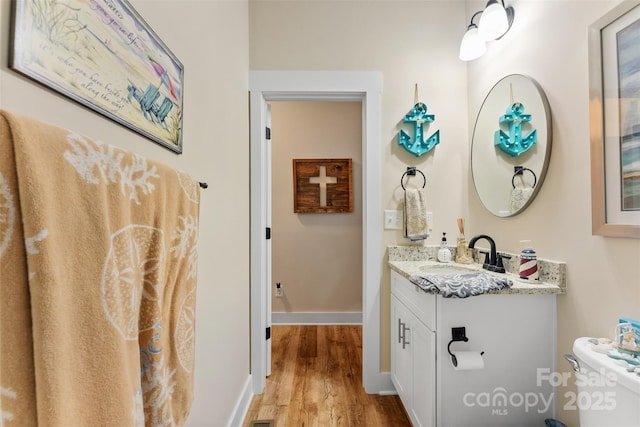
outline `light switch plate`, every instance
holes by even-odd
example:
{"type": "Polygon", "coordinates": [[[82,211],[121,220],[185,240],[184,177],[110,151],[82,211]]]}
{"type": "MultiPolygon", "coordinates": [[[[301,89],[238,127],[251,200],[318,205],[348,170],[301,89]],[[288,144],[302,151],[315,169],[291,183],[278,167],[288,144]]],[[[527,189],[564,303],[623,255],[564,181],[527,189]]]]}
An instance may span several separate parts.
{"type": "Polygon", "coordinates": [[[403,229],[403,212],[399,210],[384,210],[384,229],[403,229]]]}
{"type": "Polygon", "coordinates": [[[428,212],[426,213],[427,217],[427,222],[428,234],[431,235],[433,231],[433,214],[432,212],[428,212]]]}

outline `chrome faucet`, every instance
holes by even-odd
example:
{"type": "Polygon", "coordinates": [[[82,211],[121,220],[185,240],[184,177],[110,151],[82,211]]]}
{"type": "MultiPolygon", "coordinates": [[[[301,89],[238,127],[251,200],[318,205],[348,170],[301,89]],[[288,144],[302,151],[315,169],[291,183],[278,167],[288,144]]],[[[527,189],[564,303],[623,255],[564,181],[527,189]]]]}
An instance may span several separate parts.
{"type": "Polygon", "coordinates": [[[502,256],[497,253],[495,242],[490,236],[484,234],[475,236],[469,241],[468,248],[474,248],[476,242],[481,239],[485,239],[489,242],[490,246],[489,262],[487,264],[486,259],[483,264],[483,268],[494,272],[504,273],[505,271],[502,261],[502,256]]]}

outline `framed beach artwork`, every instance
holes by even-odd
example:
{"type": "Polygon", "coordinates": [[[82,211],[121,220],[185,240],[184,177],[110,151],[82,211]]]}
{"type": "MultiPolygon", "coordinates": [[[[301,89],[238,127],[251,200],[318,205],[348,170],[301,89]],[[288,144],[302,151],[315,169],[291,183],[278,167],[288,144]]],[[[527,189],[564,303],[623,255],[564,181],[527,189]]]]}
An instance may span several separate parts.
{"type": "Polygon", "coordinates": [[[10,58],[11,68],[177,153],[182,153],[183,66],[138,13],[126,0],[14,0],[12,43],[10,58]]]}
{"type": "Polygon", "coordinates": [[[640,238],[640,1],[621,3],[589,28],[589,60],[591,156],[592,216],[592,233],[596,235],[640,238]]]}

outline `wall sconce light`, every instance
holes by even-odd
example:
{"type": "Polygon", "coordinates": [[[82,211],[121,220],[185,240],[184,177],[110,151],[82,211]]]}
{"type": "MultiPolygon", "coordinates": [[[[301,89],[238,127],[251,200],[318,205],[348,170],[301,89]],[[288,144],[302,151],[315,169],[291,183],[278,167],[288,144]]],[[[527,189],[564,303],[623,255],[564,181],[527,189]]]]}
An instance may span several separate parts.
{"type": "Polygon", "coordinates": [[[471,22],[461,42],[459,56],[461,60],[468,61],[474,60],[483,55],[486,51],[486,42],[499,39],[509,31],[513,22],[515,12],[513,6],[505,7],[504,0],[501,0],[502,5],[496,0],[489,0],[484,10],[476,12],[471,18],[471,22]],[[477,26],[473,21],[480,14],[480,20],[477,26]]]}

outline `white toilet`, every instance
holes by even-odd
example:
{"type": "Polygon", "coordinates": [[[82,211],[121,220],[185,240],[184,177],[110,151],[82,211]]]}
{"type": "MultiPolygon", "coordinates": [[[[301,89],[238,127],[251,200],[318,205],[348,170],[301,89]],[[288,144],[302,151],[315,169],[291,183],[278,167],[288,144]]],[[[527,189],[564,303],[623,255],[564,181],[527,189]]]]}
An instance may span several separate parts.
{"type": "Polygon", "coordinates": [[[576,396],[569,396],[568,409],[577,408],[579,411],[580,427],[640,427],[640,374],[629,372],[620,364],[605,354],[594,351],[588,337],[583,337],[575,340],[573,348],[579,367],[575,374],[577,392],[576,396]]]}

